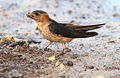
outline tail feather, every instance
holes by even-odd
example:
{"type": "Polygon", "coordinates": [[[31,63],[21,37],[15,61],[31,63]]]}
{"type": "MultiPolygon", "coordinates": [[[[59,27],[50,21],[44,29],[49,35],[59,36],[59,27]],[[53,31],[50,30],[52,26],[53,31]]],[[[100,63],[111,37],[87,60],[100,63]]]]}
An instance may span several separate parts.
{"type": "Polygon", "coordinates": [[[77,38],[83,38],[92,37],[98,35],[98,33],[96,32],[87,32],[77,35],[77,38]]]}
{"type": "Polygon", "coordinates": [[[83,26],[75,27],[74,30],[80,31],[78,30],[82,31],[86,31],[95,29],[103,27],[101,26],[106,24],[104,23],[102,24],[90,25],[83,26]]]}
{"type": "Polygon", "coordinates": [[[99,28],[103,27],[101,26],[107,24],[105,23],[92,25],[78,25],[70,24],[60,23],[60,24],[65,26],[68,27],[69,27],[77,31],[87,31],[99,28]]]}

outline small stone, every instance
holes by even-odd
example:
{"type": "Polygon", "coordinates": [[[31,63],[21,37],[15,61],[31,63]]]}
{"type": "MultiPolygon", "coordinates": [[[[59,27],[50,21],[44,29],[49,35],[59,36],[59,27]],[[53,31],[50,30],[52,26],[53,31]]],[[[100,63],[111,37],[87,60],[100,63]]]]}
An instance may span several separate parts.
{"type": "Polygon", "coordinates": [[[120,13],[115,13],[114,12],[113,17],[120,17],[120,13]]]}
{"type": "Polygon", "coordinates": [[[84,47],[84,44],[80,44],[79,46],[84,47]]]}
{"type": "Polygon", "coordinates": [[[61,63],[58,67],[58,68],[65,69],[65,65],[61,63]]]}
{"type": "Polygon", "coordinates": [[[109,25],[105,27],[109,29],[113,27],[109,25]]]}
{"type": "Polygon", "coordinates": [[[106,78],[103,76],[97,76],[94,78],[106,78]]]}
{"type": "Polygon", "coordinates": [[[61,78],[66,78],[66,76],[58,76],[61,78]]]}
{"type": "Polygon", "coordinates": [[[58,61],[55,63],[55,66],[59,66],[61,63],[62,62],[58,61]]]}
{"type": "Polygon", "coordinates": [[[73,62],[71,61],[67,61],[67,66],[73,66],[73,62]]]}
{"type": "Polygon", "coordinates": [[[71,58],[75,59],[80,55],[76,54],[73,54],[71,57],[71,58]]]}
{"type": "Polygon", "coordinates": [[[109,41],[106,43],[116,43],[116,42],[112,40],[113,41],[109,41]]]}
{"type": "Polygon", "coordinates": [[[94,66],[89,66],[89,69],[94,69],[94,66]]]}
{"type": "Polygon", "coordinates": [[[88,57],[89,55],[89,53],[83,53],[85,54],[81,54],[80,56],[84,57],[88,57]]]}
{"type": "Polygon", "coordinates": [[[26,42],[31,43],[39,43],[40,45],[41,41],[40,39],[30,37],[30,39],[26,42]]]}
{"type": "Polygon", "coordinates": [[[55,55],[48,58],[49,61],[53,61],[56,60],[56,56],[55,55]]]}
{"type": "Polygon", "coordinates": [[[3,16],[8,16],[8,13],[7,12],[3,12],[3,16]]]}
{"type": "Polygon", "coordinates": [[[27,32],[22,33],[26,36],[30,33],[27,32]]]}
{"type": "Polygon", "coordinates": [[[18,42],[14,42],[9,45],[9,47],[14,47],[18,45],[21,46],[25,44],[25,41],[16,41],[18,42]]]}
{"type": "Polygon", "coordinates": [[[72,12],[72,10],[69,10],[68,13],[71,14],[72,12]]]}
{"type": "Polygon", "coordinates": [[[12,78],[24,78],[23,75],[24,74],[22,74],[16,69],[12,69],[9,73],[12,78]]]}
{"type": "Polygon", "coordinates": [[[13,36],[11,35],[8,35],[4,36],[4,37],[0,39],[0,42],[7,41],[15,42],[15,40],[13,36]]]}
{"type": "Polygon", "coordinates": [[[12,78],[24,78],[22,74],[20,73],[13,73],[12,76],[12,78]]]}
{"type": "Polygon", "coordinates": [[[94,69],[96,67],[89,65],[91,66],[85,65],[85,67],[84,65],[85,69],[94,69]]]}
{"type": "Polygon", "coordinates": [[[88,69],[94,69],[94,66],[89,66],[88,69]]]}
{"type": "Polygon", "coordinates": [[[86,19],[86,17],[84,16],[80,17],[83,19],[86,19]]]}
{"type": "Polygon", "coordinates": [[[55,17],[58,15],[54,14],[55,17]]]}
{"type": "Polygon", "coordinates": [[[71,52],[71,49],[67,48],[63,49],[63,52],[71,52]]]}
{"type": "Polygon", "coordinates": [[[61,63],[67,66],[73,66],[73,63],[74,62],[65,60],[61,63]]]}
{"type": "Polygon", "coordinates": [[[72,20],[71,19],[70,23],[74,23],[76,21],[72,20]]]}

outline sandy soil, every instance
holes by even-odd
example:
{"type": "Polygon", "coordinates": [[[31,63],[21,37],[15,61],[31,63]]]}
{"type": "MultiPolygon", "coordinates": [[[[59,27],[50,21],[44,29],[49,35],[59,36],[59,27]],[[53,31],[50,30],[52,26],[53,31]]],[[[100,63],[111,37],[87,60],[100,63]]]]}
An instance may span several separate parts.
{"type": "Polygon", "coordinates": [[[111,5],[110,3],[104,0],[49,0],[33,0],[35,1],[27,0],[10,0],[8,1],[4,0],[0,0],[0,37],[2,40],[5,36],[10,34],[14,37],[15,41],[8,41],[4,40],[0,42],[0,78],[120,78],[120,24],[120,9],[116,6],[111,5]],[[98,36],[84,39],[75,39],[71,42],[68,45],[68,47],[73,50],[70,52],[62,53],[62,48],[61,44],[57,43],[54,44],[50,46],[50,50],[45,51],[43,50],[46,45],[50,42],[44,39],[43,39],[39,32],[35,30],[36,26],[36,23],[28,18],[26,16],[27,13],[36,9],[40,9],[45,11],[49,14],[51,18],[55,19],[57,21],[67,23],[72,23],[82,25],[93,24],[102,23],[106,23],[106,25],[101,28],[96,30],[99,34],[98,36]]]}

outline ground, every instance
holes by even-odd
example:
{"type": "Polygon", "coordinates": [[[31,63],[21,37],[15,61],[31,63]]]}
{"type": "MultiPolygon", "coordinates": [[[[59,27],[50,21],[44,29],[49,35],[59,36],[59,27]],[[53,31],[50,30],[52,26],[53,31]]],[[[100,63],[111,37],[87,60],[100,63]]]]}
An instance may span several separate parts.
{"type": "Polygon", "coordinates": [[[7,1],[3,0],[0,0],[0,21],[1,19],[0,26],[0,78],[120,78],[120,23],[120,9],[116,6],[111,5],[109,2],[102,0],[58,0],[45,0],[47,1],[41,0],[33,0],[35,1],[27,0],[15,0],[17,1],[11,0],[7,1]],[[92,30],[98,32],[98,36],[88,38],[76,39],[75,39],[67,45],[73,51],[64,53],[62,51],[62,47],[60,43],[55,43],[51,45],[49,50],[45,51],[43,47],[46,47],[49,42],[43,38],[37,30],[35,30],[36,26],[36,23],[30,19],[26,17],[26,14],[36,9],[40,9],[45,11],[48,12],[49,16],[57,21],[67,23],[71,23],[81,25],[93,24],[102,23],[107,23],[101,28],[96,30],[92,30]],[[10,40],[5,38],[7,37],[11,38],[10,40]]]}

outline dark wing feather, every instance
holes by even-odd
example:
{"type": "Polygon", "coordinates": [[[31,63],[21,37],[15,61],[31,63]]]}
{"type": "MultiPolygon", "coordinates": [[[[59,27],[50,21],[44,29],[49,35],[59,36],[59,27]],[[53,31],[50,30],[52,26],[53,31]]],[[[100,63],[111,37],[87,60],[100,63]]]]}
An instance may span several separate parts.
{"type": "Polygon", "coordinates": [[[57,21],[52,20],[51,24],[49,26],[50,31],[54,34],[56,34],[64,37],[73,38],[82,38],[91,37],[97,35],[97,33],[95,32],[82,32],[81,30],[81,32],[74,30],[74,28],[63,26],[65,25],[55,22],[57,21]]]}
{"type": "Polygon", "coordinates": [[[99,28],[103,27],[101,26],[106,24],[105,23],[101,24],[90,25],[86,25],[82,26],[83,25],[77,25],[69,24],[59,23],[67,27],[70,27],[74,29],[74,30],[81,31],[87,31],[99,28]]]}
{"type": "Polygon", "coordinates": [[[54,21],[51,21],[53,22],[49,25],[49,29],[52,33],[65,37],[71,37],[69,38],[75,37],[78,33],[73,30],[72,28],[66,27],[54,21]]]}

